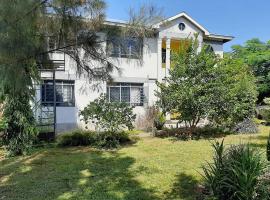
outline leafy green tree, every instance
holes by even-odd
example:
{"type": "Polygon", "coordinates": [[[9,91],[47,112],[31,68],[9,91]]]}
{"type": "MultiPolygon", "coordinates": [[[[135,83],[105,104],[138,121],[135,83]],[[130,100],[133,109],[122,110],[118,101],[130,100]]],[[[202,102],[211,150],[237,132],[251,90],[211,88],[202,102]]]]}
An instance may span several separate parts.
{"type": "Polygon", "coordinates": [[[170,70],[170,74],[163,83],[158,83],[159,87],[159,91],[157,91],[157,96],[161,99],[159,103],[164,110],[164,104],[167,112],[179,112],[179,121],[184,121],[187,127],[190,127],[191,133],[201,119],[207,118],[213,123],[220,125],[232,125],[251,115],[254,111],[256,92],[254,84],[254,79],[248,68],[240,61],[229,58],[221,59],[212,52],[209,52],[207,46],[202,47],[199,53],[197,39],[190,40],[190,44],[185,51],[180,51],[172,56],[172,61],[174,64],[174,68],[170,70]]]}
{"type": "Polygon", "coordinates": [[[7,146],[7,149],[10,155],[18,155],[27,153],[30,149],[34,140],[37,134],[37,130],[35,127],[35,122],[30,105],[30,100],[28,94],[24,94],[18,95],[17,93],[16,97],[7,97],[5,101],[5,107],[3,115],[5,124],[4,131],[3,144],[7,146]]]}
{"type": "Polygon", "coordinates": [[[270,41],[266,42],[267,43],[260,41],[261,40],[255,38],[247,41],[246,42],[243,46],[241,45],[236,45],[232,46],[233,51],[232,53],[232,57],[240,59],[249,66],[250,66],[257,80],[256,81],[258,89],[259,94],[258,95],[258,103],[262,103],[263,99],[270,96],[270,41]]]}
{"type": "Polygon", "coordinates": [[[92,123],[96,124],[96,125],[98,129],[103,131],[103,130],[115,133],[119,131],[123,128],[127,128],[130,130],[134,128],[133,124],[137,115],[133,114],[132,107],[122,102],[111,102],[107,99],[106,95],[101,95],[100,97],[92,102],[91,102],[80,112],[80,116],[82,116],[85,123],[86,124],[92,123]]]}

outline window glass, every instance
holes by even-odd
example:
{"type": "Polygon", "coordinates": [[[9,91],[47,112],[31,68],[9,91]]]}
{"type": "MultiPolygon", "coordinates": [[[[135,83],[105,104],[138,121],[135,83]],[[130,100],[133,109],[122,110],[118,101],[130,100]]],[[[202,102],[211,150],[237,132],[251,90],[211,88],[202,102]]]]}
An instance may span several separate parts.
{"type": "Polygon", "coordinates": [[[121,102],[124,102],[129,103],[130,101],[130,87],[121,87],[121,102]]]}
{"type": "Polygon", "coordinates": [[[112,102],[123,102],[127,103],[131,105],[138,106],[142,106],[144,102],[143,85],[142,83],[112,83],[108,86],[107,87],[107,95],[108,99],[112,102]]]}
{"type": "MultiPolygon", "coordinates": [[[[61,81],[57,80],[56,83],[55,87],[56,95],[56,106],[73,106],[75,105],[74,92],[74,81],[61,81]]],[[[51,80],[45,80],[41,87],[41,97],[42,105],[47,106],[53,106],[54,104],[54,92],[53,81],[51,80]]]]}
{"type": "Polygon", "coordinates": [[[131,98],[131,102],[133,102],[135,104],[140,104],[141,100],[141,95],[140,88],[138,87],[132,87],[131,90],[131,96],[130,94],[131,98]]]}
{"type": "Polygon", "coordinates": [[[120,100],[120,87],[111,87],[110,90],[110,101],[113,102],[119,102],[120,100]]]}
{"type": "Polygon", "coordinates": [[[114,39],[110,39],[107,43],[107,51],[110,56],[115,57],[120,57],[139,58],[142,52],[142,43],[141,39],[137,38],[112,38],[114,39]]]}

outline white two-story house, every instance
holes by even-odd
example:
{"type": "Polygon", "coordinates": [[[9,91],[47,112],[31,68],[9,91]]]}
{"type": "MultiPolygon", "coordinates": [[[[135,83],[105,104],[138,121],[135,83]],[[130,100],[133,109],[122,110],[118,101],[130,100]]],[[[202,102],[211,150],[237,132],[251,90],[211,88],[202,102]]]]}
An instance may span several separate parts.
{"type": "MultiPolygon", "coordinates": [[[[79,113],[89,102],[94,100],[102,93],[106,93],[110,101],[122,101],[134,106],[134,111],[138,116],[143,115],[146,108],[156,102],[155,90],[157,90],[156,81],[160,82],[168,75],[170,67],[170,55],[171,51],[178,49],[184,39],[191,37],[195,34],[198,34],[199,48],[204,44],[209,44],[214,52],[222,57],[223,55],[223,44],[233,39],[231,36],[212,34],[188,15],[184,12],[169,18],[155,25],[155,30],[157,34],[151,38],[146,38],[141,42],[142,48],[142,60],[139,60],[132,56],[133,51],[121,52],[121,48],[114,44],[111,56],[111,62],[121,69],[121,73],[116,72],[112,73],[113,83],[100,83],[100,90],[93,90],[90,83],[86,77],[76,75],[75,64],[68,56],[56,52],[52,57],[59,70],[55,72],[56,88],[57,92],[56,99],[56,126],[57,132],[78,128],[83,128],[84,124],[80,120],[79,113]]],[[[41,103],[41,107],[42,113],[39,109],[36,113],[37,118],[46,118],[44,113],[52,112],[53,100],[52,73],[44,71],[40,73],[44,83],[36,88],[38,88],[36,96],[37,101],[41,103]]],[[[117,21],[106,21],[107,25],[118,26],[125,23],[117,21]]],[[[132,45],[138,45],[136,39],[128,43],[128,48],[132,49],[132,45]]],[[[104,48],[109,44],[104,43],[104,48]]]]}

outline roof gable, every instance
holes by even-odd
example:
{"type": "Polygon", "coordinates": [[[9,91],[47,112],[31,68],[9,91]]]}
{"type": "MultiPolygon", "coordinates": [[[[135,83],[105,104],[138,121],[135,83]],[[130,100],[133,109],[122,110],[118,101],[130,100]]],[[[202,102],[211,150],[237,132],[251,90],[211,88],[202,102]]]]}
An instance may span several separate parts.
{"type": "Polygon", "coordinates": [[[210,35],[209,31],[202,26],[198,23],[192,18],[187,14],[184,12],[182,12],[176,15],[166,19],[160,22],[155,25],[155,28],[159,28],[163,25],[167,23],[177,19],[180,18],[184,17],[185,18],[189,21],[199,29],[207,36],[208,35],[210,35]]]}

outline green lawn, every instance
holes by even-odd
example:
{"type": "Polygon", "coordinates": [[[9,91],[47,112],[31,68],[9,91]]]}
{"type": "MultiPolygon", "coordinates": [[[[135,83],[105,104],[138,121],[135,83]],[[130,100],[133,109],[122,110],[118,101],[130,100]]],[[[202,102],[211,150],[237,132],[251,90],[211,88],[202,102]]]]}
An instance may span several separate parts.
{"type": "MultiPolygon", "coordinates": [[[[5,159],[0,155],[0,199],[35,199],[39,200],[48,199],[82,199],[105,200],[123,199],[130,200],[142,200],[155,199],[159,200],[168,199],[186,199],[184,200],[194,199],[194,186],[199,182],[201,177],[199,173],[201,165],[207,160],[211,159],[212,150],[209,140],[187,141],[177,141],[170,139],[165,139],[144,137],[135,144],[128,146],[116,151],[100,151],[89,148],[82,147],[76,148],[47,148],[38,150],[30,156],[5,159]]],[[[260,134],[254,135],[232,135],[225,138],[226,144],[239,143],[244,143],[248,142],[255,146],[264,150],[266,145],[266,140],[270,129],[267,127],[260,127],[260,134]]]]}

